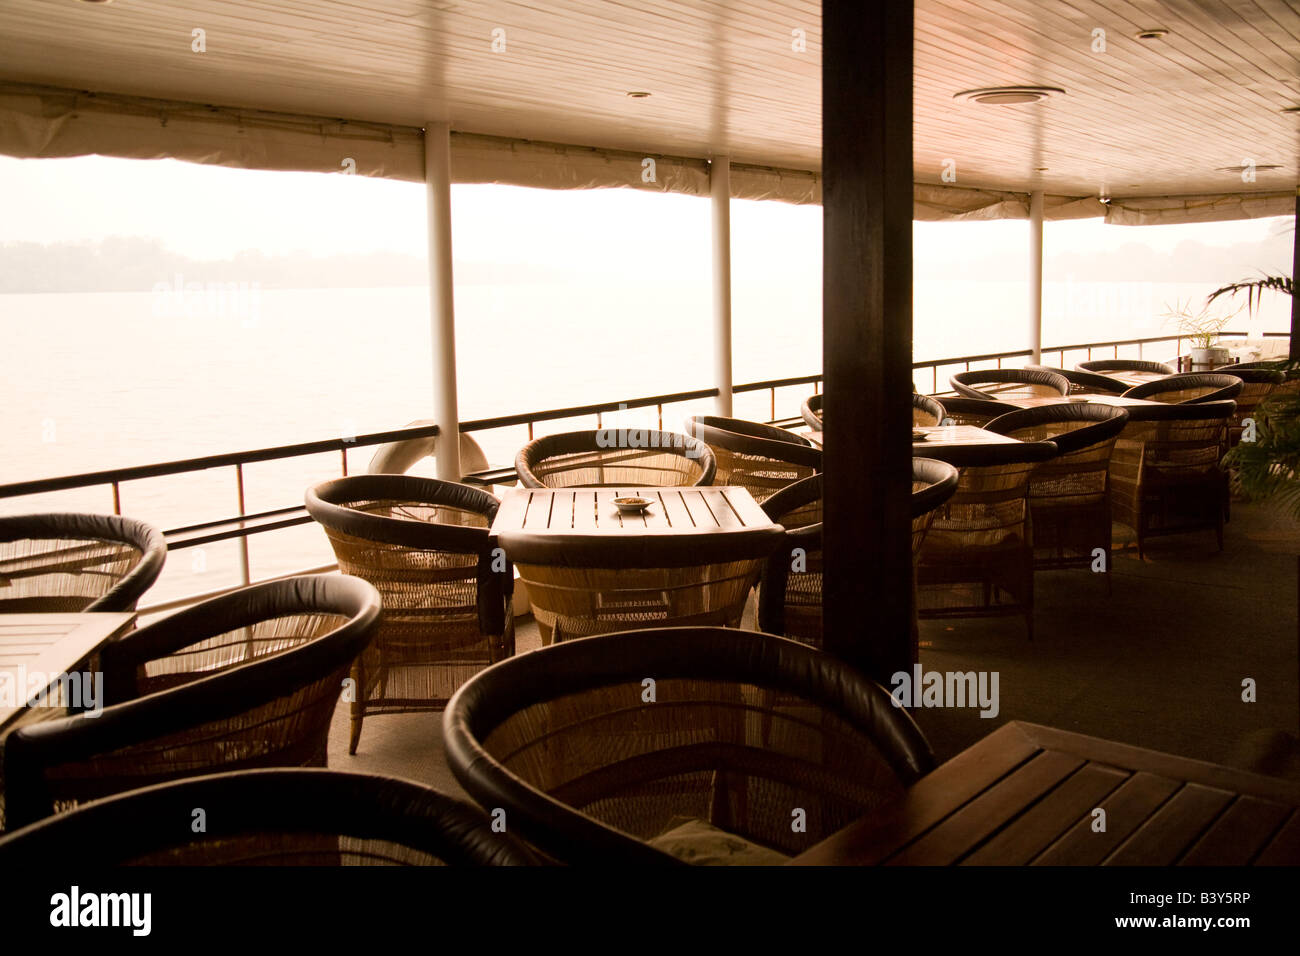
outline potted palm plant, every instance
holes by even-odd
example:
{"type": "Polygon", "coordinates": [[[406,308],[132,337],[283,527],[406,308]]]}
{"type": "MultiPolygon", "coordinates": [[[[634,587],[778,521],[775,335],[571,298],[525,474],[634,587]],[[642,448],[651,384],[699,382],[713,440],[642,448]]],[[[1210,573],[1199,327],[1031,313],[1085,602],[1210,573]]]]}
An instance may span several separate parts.
{"type": "Polygon", "coordinates": [[[1193,311],[1190,298],[1186,304],[1176,303],[1172,309],[1167,304],[1166,318],[1176,321],[1179,334],[1192,342],[1191,357],[1194,365],[1217,367],[1228,363],[1231,357],[1227,348],[1216,346],[1219,334],[1242,310],[1242,306],[1230,313],[1214,311],[1209,301],[1197,311],[1193,311]]]}

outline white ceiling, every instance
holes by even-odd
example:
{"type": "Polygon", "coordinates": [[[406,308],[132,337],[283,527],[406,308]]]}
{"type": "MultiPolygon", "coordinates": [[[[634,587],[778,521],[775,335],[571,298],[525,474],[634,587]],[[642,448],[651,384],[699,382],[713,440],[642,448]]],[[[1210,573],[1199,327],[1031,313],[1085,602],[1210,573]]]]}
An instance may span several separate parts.
{"type": "MultiPolygon", "coordinates": [[[[0,0],[0,80],[417,126],[444,119],[461,131],[700,157],[729,151],[734,161],[815,170],[820,164],[820,4],[814,0],[461,0],[116,0],[108,5],[69,0],[0,0]],[[206,53],[191,52],[194,29],[206,31],[206,53]],[[806,52],[791,49],[796,29],[806,34],[806,52]],[[493,52],[493,30],[504,30],[505,50],[493,52]],[[649,90],[646,100],[626,97],[629,90],[649,90]]],[[[920,0],[916,3],[915,179],[938,183],[945,160],[954,160],[957,185],[1109,196],[1291,189],[1299,180],[1300,118],[1278,112],[1300,102],[1300,11],[1282,0],[920,0]],[[1068,91],[1046,103],[1019,107],[978,106],[952,98],[965,89],[1009,84],[1053,85],[1068,91]],[[1282,166],[1245,184],[1237,172],[1215,172],[1246,160],[1282,166]],[[1153,26],[1170,31],[1164,40],[1147,43],[1133,35],[1153,26]],[[1093,52],[1095,29],[1106,31],[1106,52],[1093,52]]]]}

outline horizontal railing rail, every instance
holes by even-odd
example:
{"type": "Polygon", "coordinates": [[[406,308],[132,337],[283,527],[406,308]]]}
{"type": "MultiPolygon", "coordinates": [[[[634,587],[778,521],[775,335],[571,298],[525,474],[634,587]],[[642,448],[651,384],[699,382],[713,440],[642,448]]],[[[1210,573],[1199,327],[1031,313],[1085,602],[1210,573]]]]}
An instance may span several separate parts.
{"type": "MultiPolygon", "coordinates": [[[[240,585],[207,591],[139,608],[141,614],[159,613],[225,593],[250,583],[248,540],[251,536],[311,522],[302,503],[249,514],[245,508],[244,465],[340,451],[342,475],[348,475],[347,450],[438,436],[436,425],[417,425],[349,437],[342,437],[62,476],[0,484],[0,500],[103,485],[111,487],[114,514],[121,514],[121,485],[128,481],[171,476],[224,467],[235,468],[238,515],[166,530],[169,551],[238,538],[240,545],[240,585]]],[[[599,429],[606,413],[654,407],[662,430],[664,407],[719,396],[716,387],[462,421],[460,431],[470,433],[526,425],[530,441],[537,425],[544,422],[593,416],[599,429]]],[[[777,415],[777,391],[805,384],[819,392],[824,377],[817,373],[733,385],[733,395],[768,391],[769,424],[790,426],[802,423],[797,413],[780,419],[777,415]]],[[[1173,341],[1179,354],[1187,335],[1168,335],[1046,347],[1039,352],[1043,359],[1054,354],[1062,365],[1068,352],[1084,352],[1090,359],[1096,351],[1110,350],[1116,358],[1120,348],[1137,346],[1140,357],[1145,346],[1173,341]]],[[[948,358],[929,359],[913,363],[914,372],[931,371],[931,393],[938,393],[938,371],[945,368],[971,369],[974,364],[1030,358],[1031,349],[1019,349],[948,358]]],[[[515,480],[512,466],[500,466],[465,478],[483,484],[504,483],[515,480]]],[[[332,563],[295,573],[313,573],[337,569],[332,563]]],[[[1221,337],[1242,337],[1243,332],[1222,332],[1221,337]]],[[[1267,337],[1288,337],[1288,333],[1263,333],[1267,337]]]]}

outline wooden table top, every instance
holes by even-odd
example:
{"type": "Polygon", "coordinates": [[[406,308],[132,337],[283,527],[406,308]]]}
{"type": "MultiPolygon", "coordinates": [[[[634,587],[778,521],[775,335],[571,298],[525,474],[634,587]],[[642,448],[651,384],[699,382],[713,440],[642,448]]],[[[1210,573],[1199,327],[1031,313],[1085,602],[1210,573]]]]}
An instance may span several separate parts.
{"type": "Polygon", "coordinates": [[[29,682],[37,674],[53,679],[65,673],[72,673],[103,644],[127,630],[136,615],[132,613],[18,613],[0,615],[0,732],[26,709],[26,703],[36,693],[49,687],[50,681],[44,681],[40,688],[31,688],[29,682]],[[19,697],[23,703],[14,704],[19,697]]]}
{"type": "MultiPolygon", "coordinates": [[[[926,433],[927,439],[912,442],[913,455],[924,455],[925,449],[943,446],[959,446],[993,444],[1017,444],[1020,440],[991,432],[974,425],[949,425],[945,426],[916,426],[913,430],[926,433]]],[[[813,431],[804,434],[818,446],[822,446],[823,432],[813,431]]],[[[1013,406],[1009,405],[1008,411],[1013,410],[1013,406]]]]}
{"type": "Polygon", "coordinates": [[[1300,864],[1300,784],[1029,723],[1011,721],[917,782],[900,799],[826,839],[791,862],[804,865],[1197,865],[1300,864]],[[1098,807],[1105,811],[1105,831],[1093,830],[1098,807]]]}
{"type": "Polygon", "coordinates": [[[619,535],[728,533],[776,527],[746,489],[732,486],[694,487],[529,489],[517,488],[506,491],[490,532],[495,536],[505,531],[523,530],[554,534],[612,534],[619,535]],[[634,514],[619,512],[612,499],[623,496],[647,497],[653,502],[645,512],[634,514]]]}

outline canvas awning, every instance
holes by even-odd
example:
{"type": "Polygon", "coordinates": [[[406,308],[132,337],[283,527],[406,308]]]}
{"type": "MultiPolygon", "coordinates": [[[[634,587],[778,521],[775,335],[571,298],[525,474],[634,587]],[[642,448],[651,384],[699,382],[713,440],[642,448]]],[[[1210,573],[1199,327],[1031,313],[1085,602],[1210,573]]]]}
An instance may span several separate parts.
{"type": "MultiPolygon", "coordinates": [[[[55,158],[94,154],[137,159],[169,158],[242,168],[344,173],[417,182],[424,179],[423,130],[419,128],[103,94],[21,84],[0,84],[0,153],[23,158],[55,158]]],[[[453,182],[492,183],[553,189],[638,188],[708,197],[709,165],[707,158],[654,154],[454,132],[451,137],[453,182]]],[[[1293,192],[1101,199],[1094,196],[1045,196],[1044,219],[1055,220],[1104,217],[1108,223],[1132,225],[1216,221],[1292,214],[1293,192]]],[[[1029,218],[1029,193],[935,183],[914,183],[914,218],[923,221],[976,221],[1029,218]]],[[[815,204],[821,201],[820,175],[814,171],[732,163],[731,192],[734,198],[815,204]]]]}

